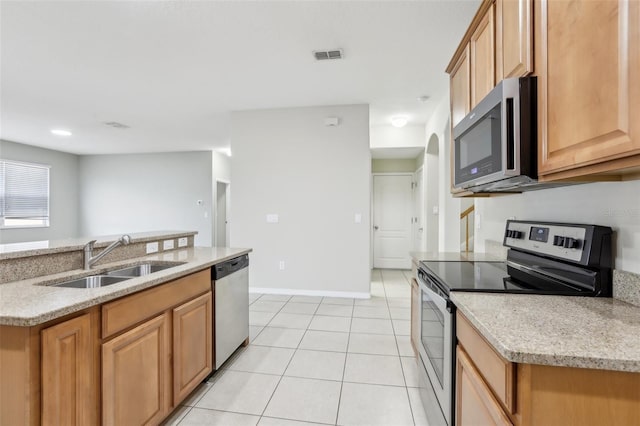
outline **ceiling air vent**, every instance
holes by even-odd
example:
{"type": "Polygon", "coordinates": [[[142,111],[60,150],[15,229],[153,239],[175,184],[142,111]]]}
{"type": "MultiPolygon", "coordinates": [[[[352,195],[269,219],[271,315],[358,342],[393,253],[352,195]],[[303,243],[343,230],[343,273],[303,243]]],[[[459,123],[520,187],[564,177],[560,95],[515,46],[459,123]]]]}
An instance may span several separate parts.
{"type": "Polygon", "coordinates": [[[131,127],[125,124],[113,121],[110,122],[104,122],[105,125],[113,128],[122,129],[127,129],[131,127]]]}
{"type": "Polygon", "coordinates": [[[342,59],[343,57],[343,50],[341,49],[333,49],[335,50],[330,50],[314,51],[313,53],[316,60],[317,60],[342,59]]]}

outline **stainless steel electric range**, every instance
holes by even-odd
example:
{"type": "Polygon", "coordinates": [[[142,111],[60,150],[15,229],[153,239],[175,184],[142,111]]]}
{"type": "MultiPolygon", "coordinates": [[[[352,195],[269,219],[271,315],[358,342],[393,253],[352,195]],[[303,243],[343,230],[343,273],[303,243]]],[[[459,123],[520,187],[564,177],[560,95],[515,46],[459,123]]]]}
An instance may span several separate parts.
{"type": "Polygon", "coordinates": [[[449,299],[450,291],[463,291],[603,297],[611,297],[612,265],[612,228],[594,225],[521,221],[509,220],[506,225],[503,245],[509,248],[506,261],[489,262],[457,261],[424,261],[419,263],[418,276],[421,296],[420,325],[421,342],[418,346],[423,400],[426,406],[431,405],[430,396],[435,394],[445,420],[450,425],[454,424],[455,330],[455,307],[449,299]]]}

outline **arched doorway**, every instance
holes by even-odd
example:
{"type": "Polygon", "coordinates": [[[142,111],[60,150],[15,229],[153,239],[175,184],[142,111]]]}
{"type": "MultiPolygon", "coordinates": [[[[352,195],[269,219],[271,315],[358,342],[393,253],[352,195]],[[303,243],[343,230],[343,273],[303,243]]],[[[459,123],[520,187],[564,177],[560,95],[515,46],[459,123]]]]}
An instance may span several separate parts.
{"type": "Polygon", "coordinates": [[[439,193],[440,189],[439,174],[439,138],[435,133],[430,136],[427,145],[425,159],[425,204],[426,220],[425,222],[426,250],[430,252],[437,252],[439,248],[439,193]]]}

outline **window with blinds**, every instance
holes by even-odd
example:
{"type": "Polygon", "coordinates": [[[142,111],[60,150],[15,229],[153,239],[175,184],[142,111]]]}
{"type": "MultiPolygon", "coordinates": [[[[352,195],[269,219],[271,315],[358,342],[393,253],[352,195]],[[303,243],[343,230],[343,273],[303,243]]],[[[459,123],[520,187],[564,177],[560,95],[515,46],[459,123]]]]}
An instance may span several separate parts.
{"type": "Polygon", "coordinates": [[[49,227],[49,166],[28,163],[0,160],[0,227],[5,228],[40,227],[49,227]]]}

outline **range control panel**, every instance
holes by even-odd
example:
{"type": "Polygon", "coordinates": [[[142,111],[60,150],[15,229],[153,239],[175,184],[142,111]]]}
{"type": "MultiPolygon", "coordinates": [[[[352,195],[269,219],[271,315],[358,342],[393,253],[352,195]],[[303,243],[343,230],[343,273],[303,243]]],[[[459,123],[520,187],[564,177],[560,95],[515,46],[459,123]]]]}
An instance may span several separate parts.
{"type": "Polygon", "coordinates": [[[599,265],[604,262],[611,263],[611,240],[612,228],[594,225],[520,221],[508,220],[502,245],[516,249],[544,256],[549,256],[587,266],[599,265]]]}

